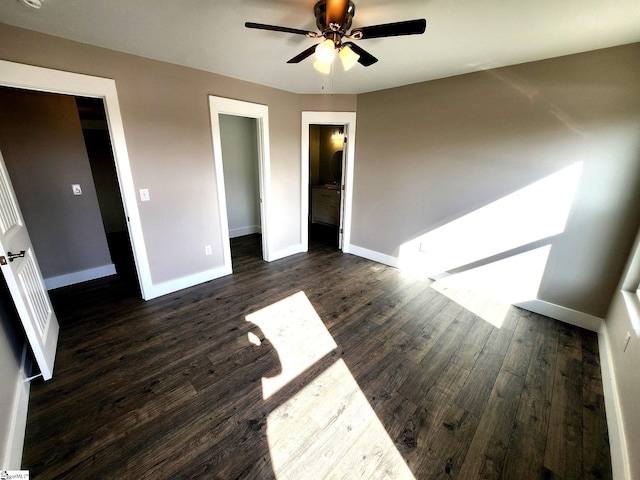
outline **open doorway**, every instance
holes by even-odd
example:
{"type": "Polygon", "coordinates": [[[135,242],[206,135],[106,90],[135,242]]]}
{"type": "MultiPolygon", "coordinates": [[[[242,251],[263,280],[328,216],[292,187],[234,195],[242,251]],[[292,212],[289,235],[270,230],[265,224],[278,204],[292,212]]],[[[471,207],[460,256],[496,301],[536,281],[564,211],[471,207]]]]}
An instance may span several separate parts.
{"type": "Polygon", "coordinates": [[[314,229],[326,227],[325,233],[332,240],[335,232],[337,236],[337,248],[349,254],[350,248],[352,200],[353,196],[354,152],[356,129],[356,112],[302,112],[301,139],[301,236],[304,252],[309,249],[310,232],[315,235],[314,229]],[[329,137],[326,146],[321,148],[320,137],[323,130],[329,137]],[[317,190],[318,203],[314,213],[313,190],[317,190]],[[318,154],[317,170],[312,158],[316,150],[318,154]],[[322,162],[319,157],[325,157],[322,162]]]}
{"type": "Polygon", "coordinates": [[[86,281],[118,274],[132,290],[133,295],[139,295],[135,270],[107,124],[105,111],[102,99],[90,99],[55,93],[0,87],[0,147],[4,152],[5,163],[37,254],[46,287],[50,290],[86,281]],[[110,233],[119,236],[119,250],[107,239],[110,233]]]}
{"type": "Polygon", "coordinates": [[[343,157],[345,141],[344,125],[320,125],[314,124],[309,126],[309,200],[310,210],[308,218],[309,226],[309,244],[320,244],[340,249],[340,227],[342,218],[341,197],[343,181],[343,157]]]}
{"type": "Polygon", "coordinates": [[[230,242],[232,253],[232,261],[234,265],[243,257],[249,256],[262,258],[261,235],[260,186],[257,119],[237,115],[219,114],[221,146],[229,233],[230,242]]]}
{"type": "Polygon", "coordinates": [[[84,97],[75,97],[77,107],[99,207],[111,258],[120,281],[123,285],[136,289],[138,284],[132,248],[127,228],[126,216],[122,202],[122,194],[119,187],[116,168],[103,99],[84,97]]]}
{"type": "Polygon", "coordinates": [[[216,183],[221,230],[224,261],[223,269],[227,274],[232,272],[231,237],[239,238],[249,231],[251,235],[260,235],[262,256],[265,261],[271,261],[276,258],[272,249],[269,234],[270,160],[268,106],[219,97],[211,96],[209,98],[216,183]],[[235,211],[238,205],[226,205],[232,201],[236,202],[235,192],[230,191],[241,184],[243,191],[240,202],[244,204],[240,212],[235,211]],[[224,157],[230,153],[244,157],[241,162],[230,160],[224,157]],[[257,190],[255,186],[255,169],[257,162],[257,190]],[[230,213],[240,213],[233,219],[229,218],[230,213]],[[232,139],[233,135],[239,135],[240,141],[232,139]],[[237,170],[227,176],[227,169],[237,170]],[[223,131],[226,137],[223,145],[223,131]],[[255,204],[257,194],[258,209],[255,204]]]}
{"type": "Polygon", "coordinates": [[[121,115],[118,97],[114,80],[33,66],[0,60],[0,85],[32,91],[52,92],[74,96],[82,96],[102,99],[105,108],[119,185],[122,195],[121,200],[125,210],[128,230],[138,281],[139,290],[143,299],[147,300],[168,293],[166,287],[158,288],[152,282],[149,262],[144,241],[141,222],[124,133],[124,127],[121,115]]]}

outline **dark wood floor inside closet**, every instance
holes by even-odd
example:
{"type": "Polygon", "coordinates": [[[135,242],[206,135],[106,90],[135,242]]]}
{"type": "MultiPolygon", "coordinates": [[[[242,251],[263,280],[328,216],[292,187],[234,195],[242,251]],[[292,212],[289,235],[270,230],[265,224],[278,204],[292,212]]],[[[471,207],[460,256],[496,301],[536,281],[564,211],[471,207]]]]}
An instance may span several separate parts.
{"type": "MultiPolygon", "coordinates": [[[[498,329],[431,288],[429,282],[413,280],[394,269],[317,244],[308,253],[269,263],[261,261],[259,237],[250,235],[232,242],[235,274],[147,302],[137,299],[135,289],[113,277],[53,291],[52,299],[61,327],[54,377],[50,382],[33,381],[22,466],[36,479],[159,478],[282,479],[359,478],[564,479],[612,477],[596,334],[512,307],[498,329]],[[312,307],[308,325],[328,331],[327,336],[308,334],[304,345],[320,345],[325,337],[333,343],[296,377],[267,398],[264,379],[297,367],[286,360],[281,346],[289,334],[285,307],[274,316],[285,316],[284,326],[271,339],[248,321],[246,316],[284,299],[294,299],[304,307],[304,296],[312,307]]],[[[291,340],[291,350],[301,347],[291,340]]]]}

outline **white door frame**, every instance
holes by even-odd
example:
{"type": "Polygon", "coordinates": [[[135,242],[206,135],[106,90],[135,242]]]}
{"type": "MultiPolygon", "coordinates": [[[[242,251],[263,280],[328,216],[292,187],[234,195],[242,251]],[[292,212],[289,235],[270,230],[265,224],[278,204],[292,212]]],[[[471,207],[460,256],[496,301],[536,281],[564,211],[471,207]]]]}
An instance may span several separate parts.
{"type": "Polygon", "coordinates": [[[22,64],[0,60],[0,85],[22,89],[103,99],[113,151],[118,181],[127,222],[130,239],[142,297],[146,300],[154,296],[151,276],[139,213],[120,110],[115,81],[111,79],[67,72],[22,64]]]}
{"type": "Polygon", "coordinates": [[[275,257],[269,237],[270,203],[270,156],[268,106],[248,102],[213,96],[209,97],[213,148],[219,211],[223,241],[223,255],[224,267],[231,271],[232,267],[224,177],[219,115],[223,114],[255,119],[257,128],[258,159],[259,173],[262,247],[264,261],[270,261],[275,257]]]}
{"type": "Polygon", "coordinates": [[[303,251],[308,251],[309,188],[309,126],[314,125],[344,125],[344,133],[347,140],[345,146],[346,150],[343,154],[343,160],[345,167],[343,171],[343,181],[341,196],[342,252],[350,253],[351,243],[350,245],[352,209],[356,127],[356,112],[320,112],[302,111],[301,165],[301,238],[303,246],[303,251]]]}

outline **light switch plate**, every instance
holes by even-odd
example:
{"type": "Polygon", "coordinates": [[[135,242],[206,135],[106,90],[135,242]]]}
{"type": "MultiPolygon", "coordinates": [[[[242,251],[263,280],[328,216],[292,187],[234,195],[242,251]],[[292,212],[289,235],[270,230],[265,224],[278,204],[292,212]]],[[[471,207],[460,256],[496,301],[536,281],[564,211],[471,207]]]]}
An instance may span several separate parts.
{"type": "Polygon", "coordinates": [[[72,184],[72,190],[74,195],[79,196],[77,195],[82,195],[82,190],[80,185],[78,184],[72,184]]]}
{"type": "Polygon", "coordinates": [[[150,197],[148,189],[140,189],[139,192],[141,201],[150,201],[150,197]]]}

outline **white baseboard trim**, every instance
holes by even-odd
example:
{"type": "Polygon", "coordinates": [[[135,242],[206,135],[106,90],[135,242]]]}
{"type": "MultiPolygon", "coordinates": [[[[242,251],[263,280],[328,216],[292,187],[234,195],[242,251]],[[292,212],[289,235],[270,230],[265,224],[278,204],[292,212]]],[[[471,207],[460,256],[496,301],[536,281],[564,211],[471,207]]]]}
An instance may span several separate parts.
{"type": "Polygon", "coordinates": [[[598,334],[598,341],[600,362],[602,375],[603,390],[605,401],[605,407],[609,438],[613,478],[618,479],[631,480],[630,466],[630,462],[624,428],[622,421],[621,409],[611,356],[611,343],[606,326],[605,322],[602,329],[598,334]]]}
{"type": "Polygon", "coordinates": [[[149,300],[200,284],[208,281],[228,275],[232,273],[232,267],[225,265],[224,266],[173,280],[157,284],[153,284],[150,290],[145,292],[145,300],[149,300]]]}
{"type": "Polygon", "coordinates": [[[28,353],[29,349],[28,345],[26,341],[23,348],[20,371],[18,376],[12,408],[11,418],[7,436],[7,442],[1,466],[2,470],[21,470],[22,457],[26,428],[30,388],[30,382],[25,381],[31,368],[31,358],[28,353]]]}
{"type": "Polygon", "coordinates": [[[380,263],[387,265],[392,267],[399,268],[399,259],[396,257],[380,253],[376,251],[371,250],[351,244],[348,249],[348,253],[358,256],[380,263]]]}
{"type": "Polygon", "coordinates": [[[596,332],[600,332],[604,323],[604,319],[568,308],[541,300],[536,299],[514,304],[515,306],[543,315],[547,316],[560,321],[596,332]]]}
{"type": "Polygon", "coordinates": [[[235,238],[243,236],[252,234],[261,233],[261,226],[255,225],[251,226],[243,227],[229,230],[229,238],[235,238]]]}
{"type": "Polygon", "coordinates": [[[49,290],[79,283],[104,277],[116,274],[116,270],[114,264],[110,264],[102,266],[63,275],[44,279],[47,290],[49,290]]]}

